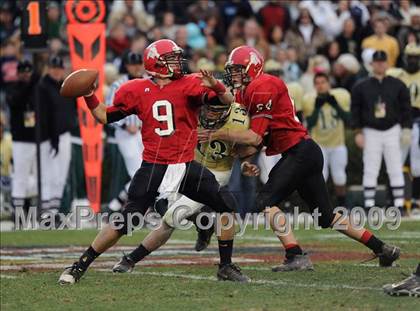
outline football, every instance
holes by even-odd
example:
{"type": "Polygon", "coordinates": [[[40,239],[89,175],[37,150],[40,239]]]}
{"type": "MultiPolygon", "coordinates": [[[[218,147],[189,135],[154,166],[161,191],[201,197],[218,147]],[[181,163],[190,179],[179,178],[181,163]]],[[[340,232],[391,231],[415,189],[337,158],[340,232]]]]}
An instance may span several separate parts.
{"type": "Polygon", "coordinates": [[[98,70],[94,69],[79,69],[79,70],[72,72],[64,81],[61,87],[60,92],[61,96],[68,97],[77,97],[85,95],[89,93],[98,77],[98,70]]]}

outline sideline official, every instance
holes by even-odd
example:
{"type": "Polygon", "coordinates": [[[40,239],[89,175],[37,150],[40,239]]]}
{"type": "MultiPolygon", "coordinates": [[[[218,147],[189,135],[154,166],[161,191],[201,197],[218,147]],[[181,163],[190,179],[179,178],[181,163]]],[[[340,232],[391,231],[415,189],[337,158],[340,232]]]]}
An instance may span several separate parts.
{"type": "Polygon", "coordinates": [[[39,117],[41,129],[41,146],[42,198],[42,207],[43,211],[48,210],[55,212],[59,210],[61,201],[69,170],[71,158],[71,136],[70,131],[77,126],[77,119],[76,100],[62,97],[59,92],[65,75],[64,63],[62,57],[54,56],[49,59],[47,74],[40,81],[37,87],[37,100],[39,101],[40,113],[39,117]]]}
{"type": "Polygon", "coordinates": [[[387,68],[387,54],[380,50],[373,54],[372,64],[373,74],[355,85],[352,91],[351,108],[353,127],[356,131],[355,141],[358,146],[363,149],[363,180],[365,203],[365,208],[374,207],[377,182],[383,155],[384,157],[394,200],[394,206],[402,208],[404,203],[404,181],[401,157],[401,143],[405,144],[410,141],[412,123],[409,91],[403,82],[398,79],[385,75],[387,68]]]}

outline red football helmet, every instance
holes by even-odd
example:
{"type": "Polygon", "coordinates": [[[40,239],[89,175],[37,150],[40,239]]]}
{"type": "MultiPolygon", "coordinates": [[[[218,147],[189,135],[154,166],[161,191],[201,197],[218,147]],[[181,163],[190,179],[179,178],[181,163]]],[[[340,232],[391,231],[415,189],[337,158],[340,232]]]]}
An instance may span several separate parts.
{"type": "Polygon", "coordinates": [[[183,70],[185,61],[183,58],[183,51],[174,41],[166,39],[162,39],[152,43],[145,49],[143,57],[145,69],[149,74],[155,77],[162,78],[172,78],[176,79],[182,77],[185,72],[183,70]]]}
{"type": "Polygon", "coordinates": [[[256,78],[263,72],[264,64],[264,59],[261,55],[256,49],[249,46],[241,46],[234,49],[230,54],[228,60],[225,65],[225,82],[234,88],[238,88],[244,85],[249,84],[252,80],[256,78]]]}

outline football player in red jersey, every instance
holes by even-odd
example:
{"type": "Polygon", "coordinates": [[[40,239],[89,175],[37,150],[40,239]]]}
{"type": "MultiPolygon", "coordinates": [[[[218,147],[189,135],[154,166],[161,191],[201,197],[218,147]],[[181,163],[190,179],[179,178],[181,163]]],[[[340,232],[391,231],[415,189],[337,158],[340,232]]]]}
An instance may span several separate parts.
{"type": "MultiPolygon", "coordinates": [[[[340,214],[334,214],[322,173],[323,165],[323,157],[320,148],[309,136],[307,131],[296,116],[293,102],[290,97],[285,83],[279,78],[263,73],[264,60],[257,50],[248,46],[241,46],[231,52],[225,67],[227,80],[230,85],[236,90],[236,101],[247,107],[251,118],[250,130],[233,130],[203,131],[199,133],[199,141],[219,139],[254,146],[253,154],[263,145],[267,146],[266,155],[273,155],[282,154],[282,157],[270,172],[268,181],[258,193],[256,203],[256,210],[249,212],[261,212],[265,210],[270,214],[270,222],[273,230],[284,228],[282,234],[278,236],[286,251],[286,258],[283,264],[273,268],[273,271],[312,270],[313,266],[307,254],[303,252],[284,216],[279,213],[278,204],[296,190],[309,206],[312,212],[318,208],[319,216],[318,223],[323,228],[331,227],[364,244],[373,251],[379,260],[381,266],[389,266],[399,258],[400,248],[385,244],[366,229],[356,229],[350,223],[348,218],[340,214]]],[[[244,160],[242,167],[248,168],[253,165],[244,160]]]]}
{"type": "MultiPolygon", "coordinates": [[[[233,100],[231,93],[227,91],[223,84],[206,71],[202,71],[200,75],[183,75],[182,49],[172,41],[167,39],[154,42],[146,48],[143,55],[145,68],[151,77],[147,79],[133,79],[122,85],[115,94],[113,106],[108,108],[96,98],[93,91],[84,97],[87,105],[96,119],[103,124],[112,123],[132,114],[136,115],[143,121],[142,132],[144,148],[142,165],[133,178],[128,191],[128,201],[122,210],[123,220],[115,221],[102,229],[91,245],[73,265],[65,269],[59,279],[59,284],[72,284],[78,281],[93,261],[102,253],[117,242],[122,235],[129,233],[140,221],[138,214],[144,215],[148,208],[158,200],[165,199],[172,204],[182,195],[209,206],[216,212],[232,212],[236,210],[235,202],[231,193],[220,187],[213,174],[194,160],[194,150],[197,143],[198,112],[203,98],[217,96],[222,103],[229,105],[233,100]]],[[[225,280],[245,282],[249,280],[231,260],[233,240],[233,236],[218,243],[221,262],[218,273],[225,280]]],[[[151,250],[144,248],[136,255],[145,257],[151,250]]]]}

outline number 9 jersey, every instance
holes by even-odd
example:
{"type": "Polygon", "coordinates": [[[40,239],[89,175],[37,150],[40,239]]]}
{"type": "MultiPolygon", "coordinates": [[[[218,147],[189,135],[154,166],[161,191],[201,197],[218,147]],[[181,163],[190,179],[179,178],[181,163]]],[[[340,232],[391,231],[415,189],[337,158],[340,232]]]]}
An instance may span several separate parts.
{"type": "Polygon", "coordinates": [[[151,79],[137,79],[131,80],[121,86],[116,92],[113,103],[116,108],[127,116],[136,114],[143,123],[141,131],[144,146],[143,159],[149,163],[167,164],[184,163],[194,160],[194,150],[197,143],[198,112],[205,94],[209,93],[210,98],[216,94],[202,85],[197,75],[191,74],[175,80],[164,86],[159,86],[151,79]]]}
{"type": "MultiPolygon", "coordinates": [[[[204,166],[214,171],[229,171],[232,169],[234,158],[232,154],[233,143],[217,140],[212,140],[214,141],[197,144],[195,160],[204,166]]],[[[250,121],[246,109],[238,103],[234,103],[231,105],[231,109],[228,120],[220,129],[230,129],[241,130],[248,129],[250,121]]]]}

